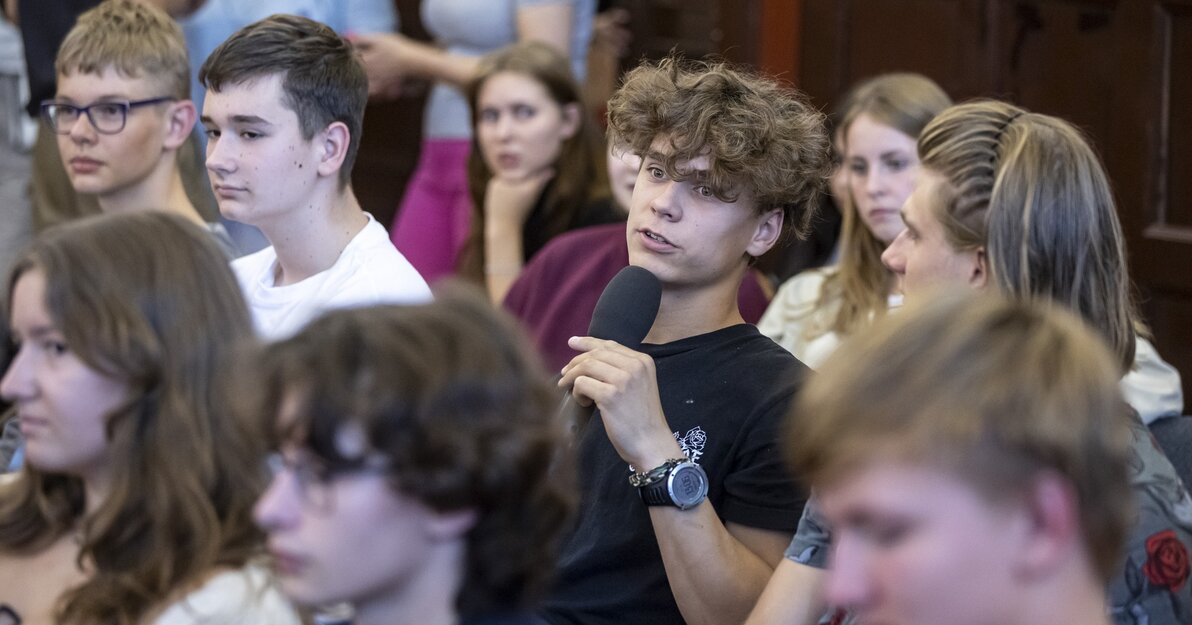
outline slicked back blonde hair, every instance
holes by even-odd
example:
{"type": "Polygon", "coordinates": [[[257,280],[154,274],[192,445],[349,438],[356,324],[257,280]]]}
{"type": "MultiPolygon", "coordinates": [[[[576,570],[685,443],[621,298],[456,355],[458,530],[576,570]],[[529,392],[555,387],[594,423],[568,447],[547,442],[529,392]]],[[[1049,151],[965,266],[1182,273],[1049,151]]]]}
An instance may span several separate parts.
{"type": "Polygon", "coordinates": [[[179,25],[162,10],[134,0],[107,0],[82,14],[61,45],[55,63],[57,76],[68,76],[76,73],[98,74],[110,66],[123,77],[146,80],[156,84],[162,91],[149,97],[168,96],[184,100],[190,98],[190,66],[184,37],[179,25]]]}
{"type": "Polygon", "coordinates": [[[660,155],[662,166],[670,177],[682,180],[686,175],[676,164],[706,155],[709,159],[708,184],[721,201],[734,201],[742,190],[753,195],[758,214],[780,208],[784,215],[783,232],[804,237],[831,169],[828,137],[824,116],[809,103],[804,95],[783,83],[718,62],[688,61],[672,56],[656,63],[647,61],[628,73],[609,102],[609,140],[645,157],[658,139],[668,141],[669,153],[660,155]]]}
{"type": "Polygon", "coordinates": [[[937,214],[949,242],[955,249],[986,249],[991,276],[999,288],[1015,297],[1053,300],[1068,307],[1101,332],[1126,372],[1134,360],[1135,327],[1124,239],[1107,176],[1097,156],[1083,135],[1071,124],[1059,118],[1033,113],[1004,102],[981,100],[955,106],[936,118],[921,135],[918,148],[923,167],[946,179],[940,191],[937,214]]]}
{"type": "Polygon", "coordinates": [[[1128,473],[1130,414],[1117,386],[1119,371],[1103,343],[1077,317],[1050,303],[1007,299],[994,294],[960,297],[953,293],[889,316],[844,343],[804,388],[792,409],[786,447],[795,470],[815,487],[826,488],[856,471],[886,462],[935,467],[970,484],[991,502],[1008,501],[1028,493],[1035,478],[1044,472],[1058,475],[1071,485],[1077,500],[1079,522],[1087,552],[1102,580],[1108,580],[1120,560],[1123,541],[1134,515],[1128,473]]]}

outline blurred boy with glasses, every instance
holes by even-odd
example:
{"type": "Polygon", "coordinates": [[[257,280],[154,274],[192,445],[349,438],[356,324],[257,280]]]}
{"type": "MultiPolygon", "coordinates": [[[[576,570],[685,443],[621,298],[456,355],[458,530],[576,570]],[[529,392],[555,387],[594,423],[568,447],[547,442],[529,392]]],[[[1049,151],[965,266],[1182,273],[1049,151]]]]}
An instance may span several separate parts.
{"type": "Polygon", "coordinates": [[[236,255],[234,246],[221,224],[205,222],[187,195],[177,163],[179,154],[196,123],[197,112],[190,98],[189,61],[181,29],[165,12],[134,0],[112,0],[83,14],[61,45],[56,61],[57,89],[55,98],[40,104],[46,130],[55,133],[62,162],[75,192],[95,195],[103,212],[159,210],[178,214],[211,230],[229,255],[236,255]]]}

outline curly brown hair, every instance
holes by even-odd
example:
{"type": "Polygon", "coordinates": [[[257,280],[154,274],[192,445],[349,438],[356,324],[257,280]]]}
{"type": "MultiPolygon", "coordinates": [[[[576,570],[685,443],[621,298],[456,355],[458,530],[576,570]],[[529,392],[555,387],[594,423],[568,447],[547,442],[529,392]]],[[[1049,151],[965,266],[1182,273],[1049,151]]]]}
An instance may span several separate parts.
{"type": "Polygon", "coordinates": [[[253,400],[244,408],[268,420],[276,444],[304,446],[330,470],[349,470],[378,455],[385,459],[394,489],[440,512],[474,509],[477,521],[466,537],[466,564],[456,605],[464,617],[530,607],[544,592],[554,567],[554,555],[574,505],[571,464],[560,458],[564,433],[556,414],[557,394],[516,324],[475,292],[437,289],[435,302],[418,306],[387,306],[330,312],[288,340],[267,347],[253,365],[253,400]],[[345,426],[360,427],[368,441],[364,449],[344,450],[339,446],[345,426]],[[284,425],[276,421],[283,404],[287,416],[284,425]]]}
{"type": "Polygon", "coordinates": [[[667,142],[668,152],[660,155],[663,168],[675,180],[687,176],[677,164],[705,155],[709,158],[708,184],[719,199],[731,203],[745,190],[755,198],[758,214],[780,208],[784,214],[783,235],[805,236],[832,168],[825,118],[802,93],[775,80],[719,61],[691,61],[672,55],[656,63],[647,61],[627,74],[622,85],[608,102],[609,140],[645,156],[659,140],[667,142]]]}

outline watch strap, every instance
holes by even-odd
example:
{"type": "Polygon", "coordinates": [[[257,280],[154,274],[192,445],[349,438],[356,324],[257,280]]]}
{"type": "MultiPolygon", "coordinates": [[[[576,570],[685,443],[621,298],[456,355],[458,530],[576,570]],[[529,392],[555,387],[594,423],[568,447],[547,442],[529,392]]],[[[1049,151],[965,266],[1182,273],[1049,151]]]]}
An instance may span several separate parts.
{"type": "Polygon", "coordinates": [[[676,506],[668,491],[668,480],[664,478],[658,481],[638,488],[638,492],[641,499],[647,506],[676,506]]]}

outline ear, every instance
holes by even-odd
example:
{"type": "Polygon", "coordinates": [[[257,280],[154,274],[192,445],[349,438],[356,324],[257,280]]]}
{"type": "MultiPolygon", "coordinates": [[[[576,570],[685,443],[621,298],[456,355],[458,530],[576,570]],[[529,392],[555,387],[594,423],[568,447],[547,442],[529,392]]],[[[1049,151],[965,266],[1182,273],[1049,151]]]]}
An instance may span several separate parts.
{"type": "Polygon", "coordinates": [[[977,248],[973,253],[973,265],[969,277],[969,282],[972,287],[979,290],[984,289],[988,282],[988,269],[986,249],[982,246],[977,248]]]}
{"type": "Polygon", "coordinates": [[[446,512],[431,511],[426,520],[426,530],[428,535],[437,542],[447,542],[460,539],[475,526],[477,519],[477,514],[476,510],[469,508],[446,512]]]}
{"type": "Polygon", "coordinates": [[[562,112],[563,126],[561,131],[563,139],[570,139],[577,133],[581,125],[582,117],[584,113],[579,103],[571,103],[562,106],[562,112]]]}
{"type": "MultiPolygon", "coordinates": [[[[1043,471],[1035,478],[1023,499],[1023,506],[1027,521],[1022,546],[1015,557],[1018,573],[1028,580],[1040,579],[1065,566],[1084,549],[1079,518],[1079,510],[1075,489],[1069,481],[1053,471],[1043,471]]],[[[1089,560],[1092,554],[1084,554],[1084,559],[1089,560]]]]}
{"type": "Polygon", "coordinates": [[[762,255],[775,245],[781,234],[784,221],[784,214],[782,209],[772,209],[757,218],[757,226],[746,250],[748,256],[757,257],[762,255]]]}
{"type": "Polygon", "coordinates": [[[350,131],[343,122],[334,121],[314,137],[315,147],[319,154],[319,162],[317,170],[320,176],[337,176],[344,163],[350,143],[350,131]]]}
{"type": "Polygon", "coordinates": [[[167,113],[167,121],[166,132],[163,143],[163,147],[170,150],[178,150],[190,135],[195,125],[197,118],[197,112],[194,104],[190,99],[172,102],[167,113]]]}

